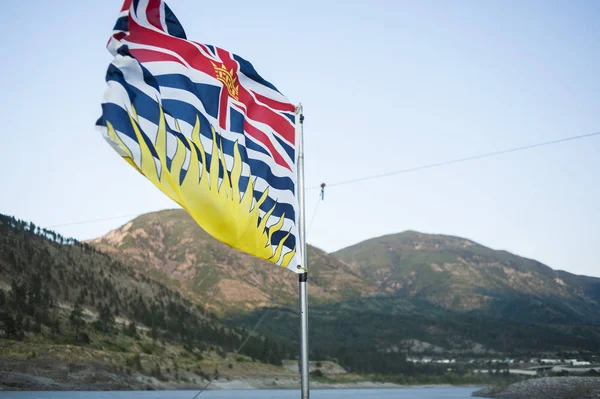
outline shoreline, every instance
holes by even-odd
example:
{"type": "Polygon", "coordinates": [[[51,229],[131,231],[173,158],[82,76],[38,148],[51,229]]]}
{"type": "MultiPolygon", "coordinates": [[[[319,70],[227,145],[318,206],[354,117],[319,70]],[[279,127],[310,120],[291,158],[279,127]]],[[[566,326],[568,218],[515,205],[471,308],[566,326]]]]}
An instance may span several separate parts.
{"type": "Polygon", "coordinates": [[[474,397],[513,399],[547,398],[558,399],[595,399],[600,398],[600,377],[570,376],[557,376],[553,377],[544,377],[527,380],[502,387],[487,387],[473,393],[474,397]]]}
{"type": "MultiPolygon", "coordinates": [[[[198,391],[203,389],[209,381],[205,380],[199,383],[188,383],[168,381],[161,381],[153,377],[133,374],[129,376],[107,375],[95,375],[85,379],[87,381],[78,381],[74,378],[70,378],[66,381],[58,381],[52,378],[39,376],[21,372],[0,371],[0,392],[13,391],[118,391],[181,390],[198,391]]],[[[246,377],[231,377],[226,380],[215,380],[208,386],[207,390],[294,390],[299,389],[301,379],[287,376],[250,376],[246,377]]],[[[390,389],[418,389],[463,387],[481,388],[481,386],[440,384],[436,385],[402,385],[386,382],[363,381],[332,383],[315,380],[310,382],[312,390],[390,389]]]]}

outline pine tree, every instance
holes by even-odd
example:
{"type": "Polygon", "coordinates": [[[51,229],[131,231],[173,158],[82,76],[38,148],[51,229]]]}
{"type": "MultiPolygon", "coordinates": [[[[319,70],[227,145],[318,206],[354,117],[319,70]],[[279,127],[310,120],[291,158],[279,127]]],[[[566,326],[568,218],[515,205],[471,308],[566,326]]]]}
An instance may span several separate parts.
{"type": "Polygon", "coordinates": [[[143,371],[143,368],[141,362],[141,357],[139,353],[136,353],[134,357],[132,358],[131,363],[132,366],[136,368],[135,369],[139,371],[143,371]]]}
{"type": "Polygon", "coordinates": [[[153,324],[151,330],[151,336],[154,343],[158,338],[158,330],[156,326],[156,325],[153,324]]]}
{"type": "Polygon", "coordinates": [[[11,282],[11,301],[12,301],[11,305],[14,310],[21,310],[26,308],[26,296],[23,289],[24,287],[19,286],[19,285],[14,278],[11,282]]]}
{"type": "Polygon", "coordinates": [[[23,317],[20,313],[17,313],[14,318],[15,334],[15,339],[20,340],[24,338],[23,317]]]}
{"type": "Polygon", "coordinates": [[[107,304],[102,305],[100,308],[98,323],[100,331],[107,333],[112,333],[115,327],[115,320],[110,308],[107,304]]]}
{"type": "Polygon", "coordinates": [[[42,301],[42,305],[45,310],[54,308],[53,307],[53,301],[52,296],[48,288],[46,287],[43,294],[42,301]]]}
{"type": "Polygon", "coordinates": [[[17,332],[16,329],[15,321],[10,314],[6,313],[1,313],[0,316],[0,322],[2,323],[4,331],[5,331],[6,339],[10,339],[15,337],[17,332]]]}
{"type": "Polygon", "coordinates": [[[136,325],[134,321],[130,321],[130,322],[127,328],[127,335],[131,337],[136,337],[137,335],[137,330],[136,325]]]}
{"type": "Polygon", "coordinates": [[[76,302],[74,307],[69,317],[69,323],[74,330],[75,335],[75,339],[77,342],[79,330],[85,326],[85,321],[83,317],[83,312],[78,302],[76,302]]]}
{"type": "Polygon", "coordinates": [[[49,325],[51,329],[51,333],[54,335],[61,335],[60,324],[60,317],[56,312],[49,322],[49,325]]]}

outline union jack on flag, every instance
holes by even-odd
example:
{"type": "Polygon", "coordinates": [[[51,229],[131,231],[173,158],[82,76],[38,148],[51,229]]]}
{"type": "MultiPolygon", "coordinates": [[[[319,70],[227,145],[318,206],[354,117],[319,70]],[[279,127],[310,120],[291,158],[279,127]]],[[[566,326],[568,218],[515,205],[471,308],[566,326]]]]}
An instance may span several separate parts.
{"type": "Polygon", "coordinates": [[[303,273],[301,249],[298,240],[296,182],[296,108],[276,87],[260,76],[250,62],[221,48],[188,40],[183,28],[167,4],[161,0],[125,0],[107,47],[114,58],[106,73],[107,87],[102,105],[102,115],[97,123],[105,138],[122,157],[168,196],[187,210],[200,226],[217,239],[231,246],[299,273],[303,273]]]}

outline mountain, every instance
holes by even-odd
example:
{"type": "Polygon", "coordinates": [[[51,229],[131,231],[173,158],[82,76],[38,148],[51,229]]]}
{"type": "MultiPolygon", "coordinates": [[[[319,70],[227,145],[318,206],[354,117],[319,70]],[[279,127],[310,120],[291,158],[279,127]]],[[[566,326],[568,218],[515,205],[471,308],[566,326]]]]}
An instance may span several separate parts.
{"type": "MultiPolygon", "coordinates": [[[[100,251],[107,253],[179,291],[187,298],[196,303],[201,303],[205,308],[218,313],[244,312],[266,306],[295,304],[297,300],[297,280],[293,274],[270,263],[245,254],[222,243],[209,236],[184,210],[166,210],[140,216],[104,236],[88,242],[100,251]]],[[[314,247],[308,245],[308,254],[310,277],[309,293],[313,303],[335,302],[370,295],[376,292],[376,286],[370,283],[337,259],[314,247]]]]}
{"type": "MultiPolygon", "coordinates": [[[[542,351],[600,350],[598,279],[553,270],[538,262],[516,256],[504,251],[495,251],[464,238],[406,232],[369,240],[330,254],[309,246],[311,347],[315,356],[342,359],[343,365],[360,372],[380,371],[375,364],[393,371],[404,353],[450,353],[463,356],[469,354],[480,356],[504,353],[538,353],[542,351]],[[361,368],[367,358],[371,368],[361,368]]],[[[169,210],[141,216],[104,236],[90,242],[96,248],[134,266],[136,270],[150,275],[194,302],[228,317],[232,324],[252,328],[258,323],[258,331],[265,336],[288,342],[292,347],[298,344],[296,279],[288,272],[217,242],[206,233],[182,210],[169,210]]]]}
{"type": "Polygon", "coordinates": [[[600,279],[575,275],[562,271],[556,271],[536,261],[517,256],[505,251],[497,251],[463,238],[406,231],[402,233],[375,238],[351,246],[332,254],[342,260],[368,281],[377,286],[379,292],[402,298],[411,298],[456,311],[484,312],[487,316],[495,316],[517,321],[536,321],[548,323],[600,322],[600,279]]]}
{"type": "MultiPolygon", "coordinates": [[[[536,261],[517,256],[505,251],[496,251],[464,238],[408,232],[371,239],[349,247],[332,254],[370,283],[376,285],[377,293],[334,303],[322,303],[310,308],[310,323],[319,326],[310,330],[310,341],[316,356],[336,358],[346,369],[361,372],[410,373],[413,366],[404,362],[404,356],[500,357],[512,356],[523,359],[542,353],[600,353],[600,315],[599,298],[600,279],[556,271],[536,261]]],[[[295,309],[270,309],[268,313],[258,310],[233,318],[232,322],[249,327],[262,320],[258,331],[266,335],[285,337],[294,345],[298,343],[297,322],[298,315],[295,309]]]]}

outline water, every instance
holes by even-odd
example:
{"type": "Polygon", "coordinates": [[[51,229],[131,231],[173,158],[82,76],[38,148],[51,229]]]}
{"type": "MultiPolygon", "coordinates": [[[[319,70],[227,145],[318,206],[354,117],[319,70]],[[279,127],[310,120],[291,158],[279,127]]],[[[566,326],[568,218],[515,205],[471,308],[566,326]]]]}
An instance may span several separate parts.
{"type": "MultiPolygon", "coordinates": [[[[405,389],[347,389],[325,390],[311,390],[311,399],[332,399],[336,398],[351,399],[462,399],[471,398],[472,392],[476,391],[476,388],[407,388],[405,389]]],[[[123,399],[193,399],[197,392],[191,391],[121,391],[99,392],[0,392],[0,398],[29,399],[123,399]]],[[[230,390],[226,391],[205,391],[197,399],[296,399],[300,397],[300,392],[295,390],[230,390]]]]}

